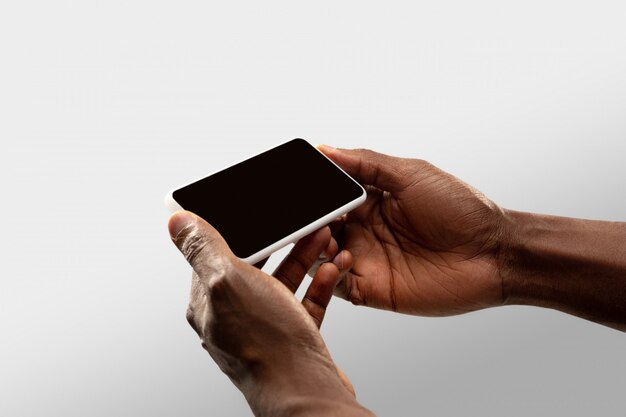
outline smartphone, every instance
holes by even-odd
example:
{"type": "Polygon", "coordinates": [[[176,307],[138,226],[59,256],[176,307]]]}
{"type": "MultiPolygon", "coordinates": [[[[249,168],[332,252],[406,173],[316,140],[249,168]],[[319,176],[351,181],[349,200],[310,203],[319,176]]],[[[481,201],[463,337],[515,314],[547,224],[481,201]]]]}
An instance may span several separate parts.
{"type": "Polygon", "coordinates": [[[246,262],[253,264],[267,257],[277,250],[320,228],[363,203],[367,196],[364,188],[316,148],[303,139],[294,139],[220,171],[171,191],[166,195],[165,205],[170,211],[188,210],[203,218],[220,232],[234,254],[246,262]]]}

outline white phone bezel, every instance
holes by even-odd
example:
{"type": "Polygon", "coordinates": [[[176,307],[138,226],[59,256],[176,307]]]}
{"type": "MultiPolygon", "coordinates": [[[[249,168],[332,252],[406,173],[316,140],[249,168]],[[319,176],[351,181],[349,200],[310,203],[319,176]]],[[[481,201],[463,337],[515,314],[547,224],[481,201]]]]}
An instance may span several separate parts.
{"type": "MultiPolygon", "coordinates": [[[[355,180],[333,161],[318,149],[305,140],[301,139],[322,155],[355,183],[359,186],[362,191],[361,195],[355,199],[302,228],[285,237],[248,257],[239,259],[250,264],[254,264],[268,257],[275,252],[289,244],[297,241],[301,238],[328,224],[337,218],[361,205],[365,200],[367,196],[366,190],[355,180]]],[[[185,209],[177,203],[173,197],[173,192],[214,174],[228,168],[228,167],[219,170],[171,190],[165,195],[165,206],[172,212],[183,210],[185,209]]],[[[268,151],[298,138],[281,143],[258,154],[268,151]]],[[[237,163],[229,165],[232,166],[252,158],[248,157],[237,163]]]]}

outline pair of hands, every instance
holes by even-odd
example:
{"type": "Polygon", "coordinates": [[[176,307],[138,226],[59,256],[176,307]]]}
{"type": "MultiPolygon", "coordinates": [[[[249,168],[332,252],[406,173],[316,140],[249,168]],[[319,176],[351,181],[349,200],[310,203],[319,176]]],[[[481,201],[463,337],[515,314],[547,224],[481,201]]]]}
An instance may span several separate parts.
{"type": "Polygon", "coordinates": [[[236,258],[216,230],[197,216],[187,212],[179,212],[170,219],[169,228],[172,239],[193,267],[193,282],[187,318],[200,337],[203,345],[222,369],[243,392],[256,414],[280,415],[277,403],[288,412],[313,404],[335,410],[345,407],[343,414],[361,415],[364,411],[357,405],[350,382],[334,365],[318,330],[333,293],[356,304],[411,314],[433,316],[452,315],[501,304],[503,300],[499,255],[504,235],[504,215],[501,209],[473,188],[422,160],[397,158],[365,150],[343,150],[322,146],[321,151],[367,188],[368,196],[364,204],[326,227],[299,241],[271,277],[259,269],[236,258]],[[321,256],[331,260],[318,268],[301,304],[293,295],[306,273],[321,256]],[[278,394],[283,395],[280,401],[270,400],[278,394]]]}

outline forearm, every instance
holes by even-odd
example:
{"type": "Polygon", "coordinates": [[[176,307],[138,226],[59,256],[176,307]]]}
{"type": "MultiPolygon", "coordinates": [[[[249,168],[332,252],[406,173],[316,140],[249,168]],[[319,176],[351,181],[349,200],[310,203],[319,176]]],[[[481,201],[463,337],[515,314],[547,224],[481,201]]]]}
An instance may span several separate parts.
{"type": "Polygon", "coordinates": [[[595,221],[566,218],[507,211],[505,216],[507,226],[500,258],[503,287],[503,300],[505,304],[524,304],[552,308],[626,331],[626,223],[595,221]]]}

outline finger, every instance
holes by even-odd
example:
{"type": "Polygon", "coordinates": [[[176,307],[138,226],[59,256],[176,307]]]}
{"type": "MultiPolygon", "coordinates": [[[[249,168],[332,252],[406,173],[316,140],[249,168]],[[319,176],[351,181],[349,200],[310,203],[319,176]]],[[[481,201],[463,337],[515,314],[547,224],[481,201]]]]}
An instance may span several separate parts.
{"type": "Polygon", "coordinates": [[[340,272],[340,274],[344,274],[349,271],[352,267],[354,259],[351,252],[347,250],[343,250],[333,258],[332,262],[336,265],[340,272]]]}
{"type": "Polygon", "coordinates": [[[341,245],[338,241],[337,237],[342,238],[343,236],[343,230],[345,219],[345,215],[333,221],[328,225],[331,231],[332,237],[328,246],[314,262],[312,266],[308,269],[307,274],[312,278],[315,274],[322,263],[327,262],[334,258],[339,250],[341,245]]]}
{"type": "Polygon", "coordinates": [[[306,274],[313,278],[317,272],[318,268],[323,264],[327,262],[331,261],[337,266],[340,271],[342,275],[352,267],[353,258],[351,253],[345,249],[337,254],[338,248],[337,251],[333,251],[334,256],[328,257],[320,255],[320,256],[309,269],[306,274]]]}
{"type": "Polygon", "coordinates": [[[340,271],[340,279],[333,292],[334,295],[344,299],[348,299],[349,291],[348,293],[349,285],[353,283],[353,278],[350,272],[353,265],[354,259],[352,253],[347,250],[342,250],[333,260],[333,262],[337,267],[340,271]]]}
{"type": "Polygon", "coordinates": [[[350,302],[355,305],[364,305],[372,306],[369,301],[371,297],[369,296],[370,290],[369,283],[360,276],[351,271],[347,271],[344,275],[343,273],[341,280],[336,287],[334,291],[334,295],[340,298],[342,298],[350,302]]]}
{"type": "Polygon", "coordinates": [[[346,215],[344,215],[334,220],[328,225],[331,231],[331,234],[337,243],[339,248],[343,247],[344,241],[344,235],[346,219],[346,215]]]}
{"type": "Polygon", "coordinates": [[[318,145],[317,148],[360,183],[366,185],[372,185],[378,188],[392,192],[397,192],[402,190],[408,182],[407,174],[405,168],[407,159],[395,157],[379,153],[366,149],[339,149],[333,148],[327,145],[318,145]]]}
{"type": "Polygon", "coordinates": [[[337,242],[335,238],[331,237],[329,242],[327,246],[319,256],[321,258],[329,259],[333,259],[337,254],[339,250],[339,247],[337,242]]]}
{"type": "Polygon", "coordinates": [[[334,238],[331,238],[329,243],[326,249],[320,254],[307,271],[307,275],[308,275],[312,278],[322,264],[331,260],[335,257],[339,249],[337,242],[334,238]]]}
{"type": "Polygon", "coordinates": [[[208,279],[213,273],[223,273],[228,261],[232,260],[234,256],[221,236],[214,228],[201,218],[191,212],[185,211],[180,211],[173,214],[169,220],[168,227],[171,237],[173,241],[198,275],[203,279],[208,279]]]}
{"type": "Polygon", "coordinates": [[[327,262],[330,260],[329,259],[323,256],[321,256],[316,259],[312,265],[307,271],[307,275],[313,278],[322,264],[327,262]]]}
{"type": "Polygon", "coordinates": [[[273,276],[285,285],[289,289],[295,293],[302,281],[307,271],[313,264],[320,254],[328,245],[331,238],[329,227],[324,227],[298,241],[287,256],[281,263],[274,272],[273,276]]]}
{"type": "Polygon", "coordinates": [[[339,280],[340,272],[336,265],[332,263],[324,263],[319,268],[305,294],[302,303],[309,314],[313,319],[319,328],[321,325],[328,305],[332,296],[333,291],[339,280]]]}
{"type": "Polygon", "coordinates": [[[341,280],[337,285],[334,290],[334,295],[345,300],[349,300],[349,296],[351,287],[354,283],[354,278],[349,270],[348,272],[344,273],[341,280]]]}

